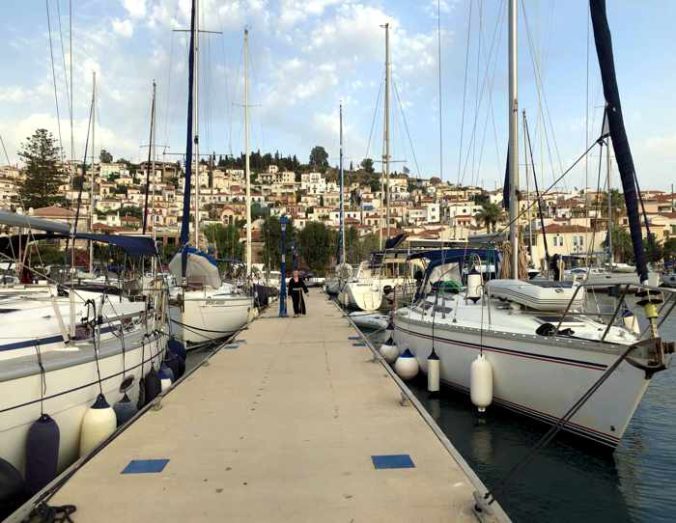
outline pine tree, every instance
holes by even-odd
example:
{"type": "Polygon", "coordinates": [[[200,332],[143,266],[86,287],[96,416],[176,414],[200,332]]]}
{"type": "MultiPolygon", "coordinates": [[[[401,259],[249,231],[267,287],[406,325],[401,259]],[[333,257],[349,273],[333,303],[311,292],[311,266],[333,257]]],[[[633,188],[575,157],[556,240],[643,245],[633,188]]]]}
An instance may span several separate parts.
{"type": "Polygon", "coordinates": [[[60,159],[60,150],[53,135],[45,129],[37,129],[33,135],[23,144],[19,155],[25,164],[25,179],[18,189],[21,202],[25,209],[44,207],[62,203],[66,200],[59,190],[64,181],[65,174],[60,159]]]}

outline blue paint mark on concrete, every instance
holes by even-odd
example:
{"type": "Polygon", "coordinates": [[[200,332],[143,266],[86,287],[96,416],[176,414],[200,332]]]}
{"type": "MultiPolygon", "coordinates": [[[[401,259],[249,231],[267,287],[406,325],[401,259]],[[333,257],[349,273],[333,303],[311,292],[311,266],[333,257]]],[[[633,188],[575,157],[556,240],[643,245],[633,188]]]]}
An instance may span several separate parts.
{"type": "Polygon", "coordinates": [[[371,456],[372,461],[375,469],[388,469],[411,468],[416,468],[409,454],[401,454],[399,455],[375,455],[371,456]]]}
{"type": "Polygon", "coordinates": [[[131,460],[121,473],[124,474],[133,474],[156,473],[162,472],[169,461],[169,459],[148,459],[144,460],[131,460]]]}

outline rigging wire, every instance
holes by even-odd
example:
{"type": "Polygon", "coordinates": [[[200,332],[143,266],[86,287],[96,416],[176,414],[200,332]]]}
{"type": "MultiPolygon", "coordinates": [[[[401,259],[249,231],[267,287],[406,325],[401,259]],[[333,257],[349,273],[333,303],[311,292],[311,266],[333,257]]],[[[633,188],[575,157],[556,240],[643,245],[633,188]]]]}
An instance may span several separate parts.
{"type": "Polygon", "coordinates": [[[563,172],[563,165],[558,145],[555,134],[551,113],[544,88],[542,71],[537,59],[538,54],[533,40],[533,36],[529,25],[525,2],[521,0],[524,22],[534,74],[538,100],[542,102],[542,109],[541,113],[543,120],[543,126],[542,128],[548,150],[553,176],[555,171],[552,150],[552,142],[558,165],[558,170],[563,172]],[[547,126],[551,129],[551,144],[547,126]]]}
{"type": "Polygon", "coordinates": [[[51,20],[49,4],[49,0],[45,0],[46,13],[47,17],[48,32],[50,55],[51,66],[53,85],[55,101],[59,142],[61,160],[64,160],[63,142],[62,138],[60,113],[58,95],[56,74],[52,38],[51,20]]]}
{"type": "MultiPolygon", "coordinates": [[[[577,166],[592,149],[598,145],[601,138],[598,139],[586,149],[581,155],[577,157],[571,165],[558,177],[551,184],[541,195],[542,198],[546,195],[577,166]]],[[[522,210],[497,233],[499,235],[505,233],[509,228],[511,224],[517,221],[525,214],[530,211],[536,202],[531,202],[530,205],[525,206],[522,210]]]]}
{"type": "Polygon", "coordinates": [[[461,119],[460,130],[460,143],[458,151],[457,180],[457,185],[460,185],[461,177],[462,157],[463,159],[464,132],[466,108],[467,90],[468,79],[469,61],[470,40],[472,21],[473,5],[473,1],[470,0],[469,5],[469,11],[466,40],[466,46],[463,88],[461,119]]]}
{"type": "Polygon", "coordinates": [[[7,150],[5,146],[4,139],[3,141],[1,134],[0,137],[0,144],[3,150],[5,156],[6,162],[7,160],[7,165],[11,165],[10,157],[9,156],[7,150]]]}
{"type": "Polygon", "coordinates": [[[380,100],[384,85],[384,81],[380,85],[378,92],[371,125],[365,154],[364,159],[369,158],[369,154],[375,126],[376,119],[378,115],[378,109],[380,105],[380,100]]]}
{"type": "Polygon", "coordinates": [[[437,0],[437,26],[438,54],[437,58],[438,62],[438,99],[439,121],[439,177],[443,182],[443,119],[442,74],[442,44],[441,21],[441,0],[437,0]]]}
{"type": "MultiPolygon", "coordinates": [[[[480,102],[480,97],[478,96],[479,90],[479,84],[480,78],[482,41],[483,25],[483,0],[477,0],[478,6],[478,26],[476,68],[475,106],[475,125],[473,131],[473,135],[476,129],[476,122],[479,116],[480,102]]],[[[471,170],[473,178],[475,171],[476,149],[476,141],[473,136],[472,141],[472,166],[471,170]]]]}
{"type": "Polygon", "coordinates": [[[406,117],[404,112],[403,105],[400,98],[399,92],[396,81],[393,80],[394,93],[398,103],[403,121],[404,127],[411,150],[412,155],[419,179],[421,177],[421,173],[417,158],[411,137],[406,117]]]}
{"type": "MultiPolygon", "coordinates": [[[[491,60],[497,61],[497,53],[493,54],[499,36],[501,35],[504,24],[501,23],[504,16],[505,9],[501,9],[494,28],[491,45],[490,46],[483,80],[481,83],[481,90],[477,95],[479,99],[478,107],[480,111],[481,105],[488,82],[489,74],[491,67],[495,67],[495,65],[491,66],[491,60]]],[[[471,157],[471,150],[476,139],[476,133],[479,115],[477,112],[474,116],[474,120],[471,137],[464,163],[461,170],[462,175],[458,179],[458,185],[462,185],[471,157]]]]}
{"type": "MultiPolygon", "coordinates": [[[[71,100],[70,93],[70,85],[68,77],[66,73],[65,47],[64,43],[60,7],[60,0],[57,0],[56,2],[60,44],[61,51],[62,65],[64,73],[64,80],[66,91],[67,100],[71,100]]],[[[68,102],[69,116],[72,120],[72,105],[68,102]]]]}
{"type": "Polygon", "coordinates": [[[167,72],[166,105],[164,115],[164,137],[163,162],[165,161],[166,146],[169,142],[169,127],[170,111],[171,89],[171,83],[173,67],[174,51],[174,31],[171,31],[170,35],[170,51],[169,64],[167,72]]]}

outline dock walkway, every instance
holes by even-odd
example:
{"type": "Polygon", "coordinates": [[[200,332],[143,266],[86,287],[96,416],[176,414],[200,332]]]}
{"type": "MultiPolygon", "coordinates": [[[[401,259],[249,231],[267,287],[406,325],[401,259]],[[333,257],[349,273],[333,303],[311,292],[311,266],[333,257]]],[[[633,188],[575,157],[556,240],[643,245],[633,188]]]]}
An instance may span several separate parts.
{"type": "MultiPolygon", "coordinates": [[[[472,493],[481,485],[460,457],[456,459],[419,412],[409,403],[400,405],[400,388],[380,363],[373,363],[370,349],[355,339],[356,332],[342,313],[317,290],[311,291],[307,317],[280,319],[271,309],[240,335],[237,349],[222,349],[165,397],[160,410],[147,412],[72,476],[50,501],[51,505],[76,504],[77,510],[72,517],[77,522],[206,521],[274,522],[478,521],[472,510],[472,493]],[[131,460],[169,460],[137,463],[128,468],[131,460]]],[[[492,520],[507,520],[498,506],[492,520]]]]}

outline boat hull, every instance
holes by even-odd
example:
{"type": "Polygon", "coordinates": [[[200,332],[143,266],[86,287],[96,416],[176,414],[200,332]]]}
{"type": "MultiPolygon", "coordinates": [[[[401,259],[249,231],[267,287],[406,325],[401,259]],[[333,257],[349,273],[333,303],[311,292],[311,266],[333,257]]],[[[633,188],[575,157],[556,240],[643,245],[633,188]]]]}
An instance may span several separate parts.
{"type": "Polygon", "coordinates": [[[348,282],[339,296],[339,301],[345,306],[355,308],[363,311],[372,312],[384,308],[390,308],[390,300],[387,299],[385,291],[388,287],[393,289],[392,297],[399,302],[410,300],[414,292],[414,284],[409,280],[389,278],[382,278],[364,281],[356,281],[348,282]]]}
{"type": "Polygon", "coordinates": [[[171,308],[172,332],[189,344],[198,344],[228,338],[246,326],[250,319],[253,306],[252,299],[247,296],[225,295],[191,296],[188,292],[180,307],[171,308]]]}
{"type": "MultiPolygon", "coordinates": [[[[533,336],[508,333],[481,332],[472,328],[455,328],[437,324],[434,331],[434,349],[440,359],[441,378],[447,385],[468,392],[470,384],[470,365],[481,352],[493,366],[493,402],[530,417],[551,424],[558,421],[618,357],[617,352],[585,350],[573,347],[570,339],[533,336]]],[[[584,405],[563,429],[613,448],[618,444],[650,382],[645,372],[624,361],[619,367],[584,405]]],[[[408,348],[415,355],[423,372],[427,372],[427,359],[432,349],[432,330],[428,322],[418,321],[398,314],[394,339],[401,350],[408,348]]]]}
{"type": "MultiPolygon", "coordinates": [[[[96,365],[90,343],[81,347],[65,347],[62,342],[41,347],[46,368],[43,410],[57,422],[60,432],[58,470],[62,471],[79,457],[80,432],[83,417],[100,392],[96,365]]],[[[27,433],[30,427],[41,415],[41,397],[42,381],[36,357],[22,357],[20,361],[6,362],[0,381],[0,456],[23,473],[25,465],[25,449],[27,433]]],[[[165,338],[156,334],[143,341],[144,329],[139,329],[137,333],[125,335],[125,351],[123,356],[121,345],[117,337],[101,342],[100,353],[101,387],[108,402],[111,406],[123,397],[120,386],[125,378],[133,377],[133,382],[127,393],[133,402],[138,400],[140,378],[149,372],[152,365],[158,370],[164,354],[165,338]]]]}

